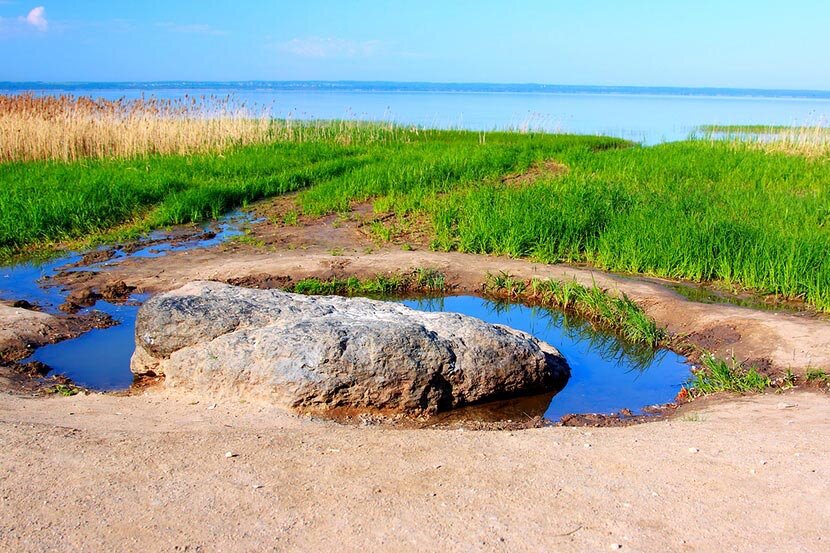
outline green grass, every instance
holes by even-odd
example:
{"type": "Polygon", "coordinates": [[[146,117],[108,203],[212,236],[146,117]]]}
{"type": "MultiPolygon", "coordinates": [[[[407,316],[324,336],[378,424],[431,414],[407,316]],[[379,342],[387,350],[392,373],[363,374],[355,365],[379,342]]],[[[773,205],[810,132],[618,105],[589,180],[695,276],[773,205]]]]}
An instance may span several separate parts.
{"type": "Polygon", "coordinates": [[[367,279],[360,279],[356,277],[342,278],[332,278],[325,280],[314,278],[308,278],[299,281],[287,289],[292,292],[309,295],[331,295],[354,296],[385,297],[406,293],[439,293],[446,290],[445,276],[440,272],[430,269],[419,268],[407,273],[380,275],[367,279]]]}
{"type": "MultiPolygon", "coordinates": [[[[379,210],[395,212],[400,219],[418,212],[432,222],[435,249],[527,257],[544,262],[579,262],[610,270],[700,281],[719,281],[733,288],[803,300],[821,311],[830,311],[830,158],[770,153],[729,143],[695,140],[643,148],[612,138],[490,132],[485,142],[475,132],[398,130],[385,140],[345,139],[343,133],[299,143],[287,142],[237,148],[220,154],[56,163],[13,163],[0,165],[0,254],[10,255],[52,242],[85,237],[118,228],[143,229],[215,217],[227,210],[268,196],[299,190],[297,215],[309,216],[348,211],[354,202],[371,200],[379,210]],[[549,175],[518,185],[500,182],[500,176],[520,172],[545,159],[555,159],[571,169],[565,174],[549,175]]],[[[388,231],[379,227],[374,231],[383,239],[388,231]]],[[[298,221],[292,214],[286,224],[298,221]]]]}
{"type": "Polygon", "coordinates": [[[821,383],[830,385],[830,374],[823,370],[819,369],[809,369],[806,373],[806,381],[809,383],[821,383]]]}
{"type": "MultiPolygon", "coordinates": [[[[87,160],[75,162],[20,162],[0,164],[0,255],[7,257],[36,245],[93,235],[125,224],[140,230],[213,218],[229,210],[266,197],[308,188],[301,201],[304,214],[313,215],[348,210],[352,201],[378,196],[394,196],[398,205],[405,195],[411,205],[419,204],[419,199],[449,191],[460,185],[492,179],[507,172],[524,169],[534,162],[572,148],[586,149],[624,144],[617,139],[547,136],[534,140],[522,135],[504,134],[481,146],[475,133],[403,131],[386,140],[367,139],[361,126],[350,141],[335,132],[307,142],[282,142],[242,147],[220,153],[185,156],[153,156],[124,160],[87,160]]],[[[297,221],[289,217],[288,225],[297,221]]]]}
{"type": "Polygon", "coordinates": [[[45,390],[48,393],[57,394],[66,397],[77,395],[82,389],[70,384],[56,384],[56,385],[45,390]]]}
{"type": "Polygon", "coordinates": [[[542,305],[577,314],[602,328],[614,332],[631,344],[640,344],[655,348],[662,344],[667,334],[631,300],[625,295],[615,296],[596,286],[586,287],[575,281],[565,281],[533,279],[528,282],[513,277],[503,272],[495,275],[489,275],[485,284],[485,291],[510,298],[529,300],[542,305]]]}
{"type": "Polygon", "coordinates": [[[702,367],[697,370],[693,371],[693,376],[687,384],[692,396],[698,396],[721,392],[735,392],[739,393],[754,392],[763,392],[772,385],[770,378],[761,374],[753,367],[745,368],[738,364],[734,358],[727,360],[720,359],[706,353],[701,360],[702,367]]]}

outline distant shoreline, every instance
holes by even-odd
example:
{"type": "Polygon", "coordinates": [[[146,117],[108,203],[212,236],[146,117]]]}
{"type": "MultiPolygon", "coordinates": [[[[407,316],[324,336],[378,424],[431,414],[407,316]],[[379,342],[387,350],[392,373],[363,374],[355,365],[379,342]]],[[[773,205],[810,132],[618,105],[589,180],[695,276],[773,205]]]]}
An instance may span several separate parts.
{"type": "Polygon", "coordinates": [[[162,90],[218,90],[231,92],[238,91],[264,90],[293,92],[300,91],[332,92],[477,93],[581,94],[618,95],[701,96],[706,97],[769,98],[830,99],[830,91],[812,90],[792,90],[749,88],[636,86],[607,86],[585,85],[464,83],[399,82],[383,81],[159,81],[137,82],[10,82],[0,82],[0,92],[43,91],[141,90],[150,92],[162,90]]]}

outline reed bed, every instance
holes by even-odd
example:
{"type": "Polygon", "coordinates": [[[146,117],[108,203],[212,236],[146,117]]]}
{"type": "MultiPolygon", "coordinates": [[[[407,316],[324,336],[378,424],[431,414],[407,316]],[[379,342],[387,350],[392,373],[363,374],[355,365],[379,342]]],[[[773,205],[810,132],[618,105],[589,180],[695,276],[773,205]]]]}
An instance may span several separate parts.
{"type": "Polygon", "coordinates": [[[774,126],[752,125],[731,125],[727,126],[709,125],[701,128],[702,137],[709,140],[725,141],[737,147],[747,147],[773,153],[782,153],[810,157],[820,157],[830,154],[830,128],[825,123],[812,126],[774,126]]]}
{"type": "Polygon", "coordinates": [[[27,94],[0,96],[0,162],[44,160],[73,161],[86,158],[128,158],[157,154],[191,155],[200,153],[221,151],[230,147],[273,142],[301,142],[318,141],[342,144],[394,141],[405,141],[409,135],[427,132],[417,129],[405,129],[390,123],[372,123],[352,121],[298,121],[271,118],[269,107],[245,104],[232,96],[187,96],[176,99],[147,98],[110,100],[71,96],[39,96],[27,94]]]}

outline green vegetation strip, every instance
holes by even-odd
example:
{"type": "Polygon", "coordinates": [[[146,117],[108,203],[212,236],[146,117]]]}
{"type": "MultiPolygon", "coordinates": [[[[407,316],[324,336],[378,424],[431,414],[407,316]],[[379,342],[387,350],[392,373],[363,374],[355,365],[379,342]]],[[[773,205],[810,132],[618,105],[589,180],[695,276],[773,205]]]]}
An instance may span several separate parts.
{"type": "Polygon", "coordinates": [[[652,348],[660,346],[666,340],[666,333],[629,298],[625,294],[615,296],[596,286],[586,287],[575,281],[563,281],[534,279],[527,281],[516,279],[503,272],[496,275],[489,274],[484,288],[487,293],[529,301],[566,312],[574,313],[592,322],[602,328],[615,333],[630,343],[647,345],[652,348]]]}
{"type": "Polygon", "coordinates": [[[315,139],[239,147],[220,154],[145,157],[126,160],[12,163],[0,164],[0,251],[9,256],[33,245],[87,236],[124,225],[140,229],[207,219],[257,199],[299,190],[298,211],[310,216],[349,210],[353,202],[374,200],[376,210],[425,215],[432,222],[435,249],[529,257],[542,262],[586,262],[602,269],[700,281],[718,280],[728,285],[804,301],[822,311],[830,311],[830,158],[770,153],[729,143],[695,140],[643,148],[612,138],[560,135],[407,130],[350,136],[348,131],[315,134],[315,139]],[[550,158],[568,166],[570,171],[502,182],[501,176],[527,171],[550,158]]]}
{"type": "Polygon", "coordinates": [[[688,381],[687,386],[692,397],[696,397],[721,392],[729,392],[744,393],[751,392],[762,393],[772,385],[771,379],[759,373],[757,369],[753,367],[744,368],[733,358],[727,360],[719,359],[710,354],[704,354],[701,359],[701,367],[693,372],[693,377],[688,381]]]}
{"type": "Polygon", "coordinates": [[[445,276],[441,272],[429,269],[417,269],[408,273],[401,274],[379,275],[369,279],[360,279],[356,277],[322,279],[314,278],[309,278],[301,280],[289,287],[286,291],[309,295],[332,295],[355,296],[386,297],[397,294],[414,293],[439,293],[446,290],[445,276]]]}
{"type": "Polygon", "coordinates": [[[826,130],[830,131],[830,128],[825,127],[807,126],[800,126],[802,127],[783,125],[702,125],[697,128],[700,132],[707,133],[736,133],[755,134],[774,133],[804,131],[826,130]]]}

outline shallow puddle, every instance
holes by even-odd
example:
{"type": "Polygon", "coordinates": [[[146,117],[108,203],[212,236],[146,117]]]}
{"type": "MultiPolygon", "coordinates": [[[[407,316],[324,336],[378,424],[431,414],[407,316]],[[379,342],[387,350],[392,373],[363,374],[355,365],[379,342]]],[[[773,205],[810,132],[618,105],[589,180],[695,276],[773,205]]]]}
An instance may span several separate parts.
{"type": "Polygon", "coordinates": [[[476,317],[491,323],[500,324],[527,332],[557,348],[567,360],[571,368],[571,376],[565,387],[552,398],[538,397],[494,405],[495,413],[478,413],[482,417],[487,419],[542,415],[549,420],[557,421],[564,415],[574,413],[594,413],[611,414],[626,408],[639,415],[644,407],[671,402],[691,374],[685,358],[669,350],[658,350],[626,344],[613,335],[593,329],[590,324],[557,311],[517,304],[498,303],[472,296],[458,296],[426,300],[409,300],[402,302],[412,308],[428,311],[452,311],[476,317]]]}
{"type": "MultiPolygon", "coordinates": [[[[56,313],[66,297],[65,291],[58,286],[51,285],[49,280],[62,270],[78,272],[91,271],[95,272],[104,270],[109,266],[134,258],[160,257],[169,252],[211,247],[243,234],[242,225],[256,222],[250,214],[236,211],[213,223],[195,228],[190,234],[180,237],[176,237],[162,231],[153,231],[128,247],[113,247],[112,256],[102,261],[83,265],[83,254],[74,252],[43,262],[33,261],[20,263],[12,266],[0,267],[0,300],[24,300],[49,313],[56,313]]],[[[103,246],[99,251],[108,250],[103,246]]]]}
{"type": "MultiPolygon", "coordinates": [[[[135,348],[135,321],[140,304],[124,305],[114,305],[100,300],[93,308],[110,314],[119,324],[107,328],[90,330],[77,338],[56,343],[38,348],[31,357],[22,362],[39,361],[54,369],[49,375],[58,374],[66,376],[79,386],[102,391],[126,390],[133,382],[133,375],[129,369],[131,356],[135,348]]],[[[143,300],[143,298],[133,296],[133,300],[143,300]]]]}
{"type": "MultiPolygon", "coordinates": [[[[506,325],[529,333],[557,348],[567,360],[571,368],[571,378],[559,393],[499,402],[470,408],[458,412],[459,418],[492,421],[541,416],[556,422],[566,414],[600,413],[609,414],[628,408],[633,414],[641,414],[644,407],[671,402],[689,376],[689,366],[682,356],[667,350],[658,350],[627,344],[611,334],[595,330],[586,322],[553,310],[516,304],[499,303],[473,296],[454,296],[437,299],[397,300],[412,308],[427,311],[448,311],[466,314],[491,323],[506,325]]],[[[99,390],[126,389],[133,381],[128,365],[134,348],[134,328],[138,305],[113,305],[99,300],[95,308],[109,314],[121,324],[113,327],[89,331],[78,338],[39,348],[29,360],[37,360],[53,368],[55,373],[65,375],[81,386],[99,390]]],[[[146,297],[134,296],[136,302],[143,301],[146,297]]]]}
{"type": "MultiPolygon", "coordinates": [[[[112,250],[110,256],[101,261],[84,264],[82,254],[74,252],[44,262],[32,261],[0,268],[0,299],[27,302],[46,313],[61,314],[58,308],[66,300],[67,292],[62,287],[53,285],[50,279],[63,270],[78,272],[106,270],[107,267],[131,258],[159,257],[169,252],[211,247],[243,234],[242,226],[255,222],[250,214],[236,211],[210,224],[182,229],[176,235],[157,230],[126,246],[111,248],[103,247],[96,251],[112,250]]],[[[83,313],[95,310],[107,313],[119,324],[107,328],[90,330],[77,338],[38,348],[33,355],[21,362],[40,361],[53,369],[48,376],[59,374],[68,377],[77,385],[97,390],[109,391],[126,389],[132,384],[133,378],[128,365],[134,348],[134,335],[135,319],[140,305],[148,296],[134,294],[127,303],[118,305],[99,300],[94,306],[79,311],[83,313]]]]}

